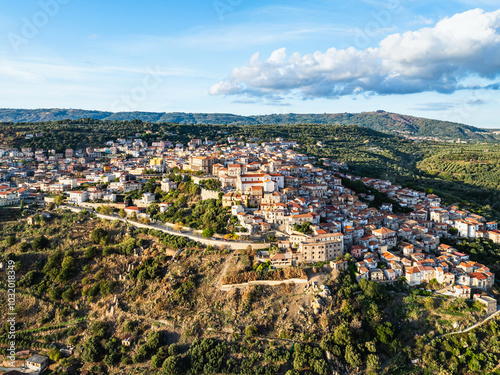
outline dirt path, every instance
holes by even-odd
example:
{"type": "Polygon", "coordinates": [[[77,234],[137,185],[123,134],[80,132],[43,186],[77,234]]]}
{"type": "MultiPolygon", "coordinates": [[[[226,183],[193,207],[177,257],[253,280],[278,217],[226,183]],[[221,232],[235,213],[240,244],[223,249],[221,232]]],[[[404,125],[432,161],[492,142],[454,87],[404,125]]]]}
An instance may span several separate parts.
{"type": "Polygon", "coordinates": [[[220,288],[222,284],[222,280],[223,276],[227,273],[228,268],[235,255],[233,251],[231,251],[230,254],[229,253],[225,262],[218,278],[215,284],[214,285],[216,289],[219,289],[220,288]]]}

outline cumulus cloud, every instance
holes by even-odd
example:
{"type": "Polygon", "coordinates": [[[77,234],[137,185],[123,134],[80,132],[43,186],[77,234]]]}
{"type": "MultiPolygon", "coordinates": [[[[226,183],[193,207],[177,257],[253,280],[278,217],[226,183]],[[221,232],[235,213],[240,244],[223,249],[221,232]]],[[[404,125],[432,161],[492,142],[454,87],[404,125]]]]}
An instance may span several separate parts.
{"type": "Polygon", "coordinates": [[[432,27],[427,27],[414,31],[389,35],[379,43],[377,47],[360,50],[353,48],[341,49],[331,48],[326,51],[303,55],[297,52],[287,55],[285,48],[274,51],[267,60],[262,60],[257,52],[252,56],[248,65],[234,68],[229,78],[218,83],[210,88],[210,95],[235,95],[278,99],[292,96],[304,99],[321,98],[334,98],[346,95],[405,94],[433,91],[443,93],[450,93],[462,89],[498,89],[500,72],[500,10],[489,12],[479,9],[475,9],[441,20],[432,27]],[[465,80],[471,77],[477,77],[477,83],[471,84],[465,80]]]}

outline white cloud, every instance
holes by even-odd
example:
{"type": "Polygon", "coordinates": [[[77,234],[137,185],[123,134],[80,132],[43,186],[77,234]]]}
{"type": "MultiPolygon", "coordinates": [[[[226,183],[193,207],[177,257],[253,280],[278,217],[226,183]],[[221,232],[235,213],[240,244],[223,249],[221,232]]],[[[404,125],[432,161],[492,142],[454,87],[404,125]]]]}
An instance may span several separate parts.
{"type": "Polygon", "coordinates": [[[353,48],[341,49],[331,48],[326,51],[303,55],[296,52],[288,57],[284,48],[274,51],[267,60],[262,61],[257,53],[253,55],[248,65],[234,68],[230,78],[222,81],[211,87],[210,95],[240,95],[252,97],[284,97],[315,98],[320,97],[333,98],[345,95],[366,94],[404,94],[431,91],[450,93],[460,89],[477,88],[497,88],[500,71],[500,10],[489,12],[479,9],[475,9],[441,20],[432,27],[390,35],[381,41],[377,47],[360,50],[353,48]],[[464,83],[471,77],[477,77],[476,83],[464,83]]]}

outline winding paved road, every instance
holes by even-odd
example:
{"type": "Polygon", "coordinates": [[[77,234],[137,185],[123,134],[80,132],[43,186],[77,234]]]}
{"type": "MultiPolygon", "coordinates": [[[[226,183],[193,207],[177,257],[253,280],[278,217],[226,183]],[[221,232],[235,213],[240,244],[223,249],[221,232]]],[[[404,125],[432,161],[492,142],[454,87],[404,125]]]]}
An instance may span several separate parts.
{"type": "MultiPolygon", "coordinates": [[[[196,234],[192,230],[190,233],[180,232],[174,230],[166,225],[154,223],[155,224],[145,224],[121,218],[121,217],[113,215],[105,215],[91,210],[91,213],[102,219],[111,220],[118,220],[141,228],[154,229],[178,236],[183,236],[206,245],[219,246],[224,246],[234,250],[246,249],[249,246],[257,250],[269,248],[269,244],[238,241],[229,241],[208,239],[196,234]]],[[[86,208],[75,206],[60,206],[60,208],[70,210],[74,212],[79,212],[85,210],[86,208]]]]}

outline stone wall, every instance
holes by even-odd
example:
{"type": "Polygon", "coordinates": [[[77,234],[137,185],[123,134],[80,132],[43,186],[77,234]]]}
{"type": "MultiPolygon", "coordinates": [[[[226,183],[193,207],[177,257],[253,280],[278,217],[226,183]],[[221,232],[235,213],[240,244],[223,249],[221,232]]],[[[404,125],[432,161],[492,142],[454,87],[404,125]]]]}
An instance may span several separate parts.
{"type": "Polygon", "coordinates": [[[209,190],[202,188],[201,193],[202,200],[214,199],[218,200],[219,198],[219,191],[215,191],[209,190]]]}
{"type": "Polygon", "coordinates": [[[228,291],[234,288],[242,288],[253,285],[258,285],[275,286],[283,284],[295,283],[300,284],[304,284],[308,282],[308,279],[290,279],[286,280],[281,280],[277,281],[273,280],[260,280],[250,281],[246,283],[236,284],[230,284],[222,285],[220,289],[222,291],[228,291]]]}

